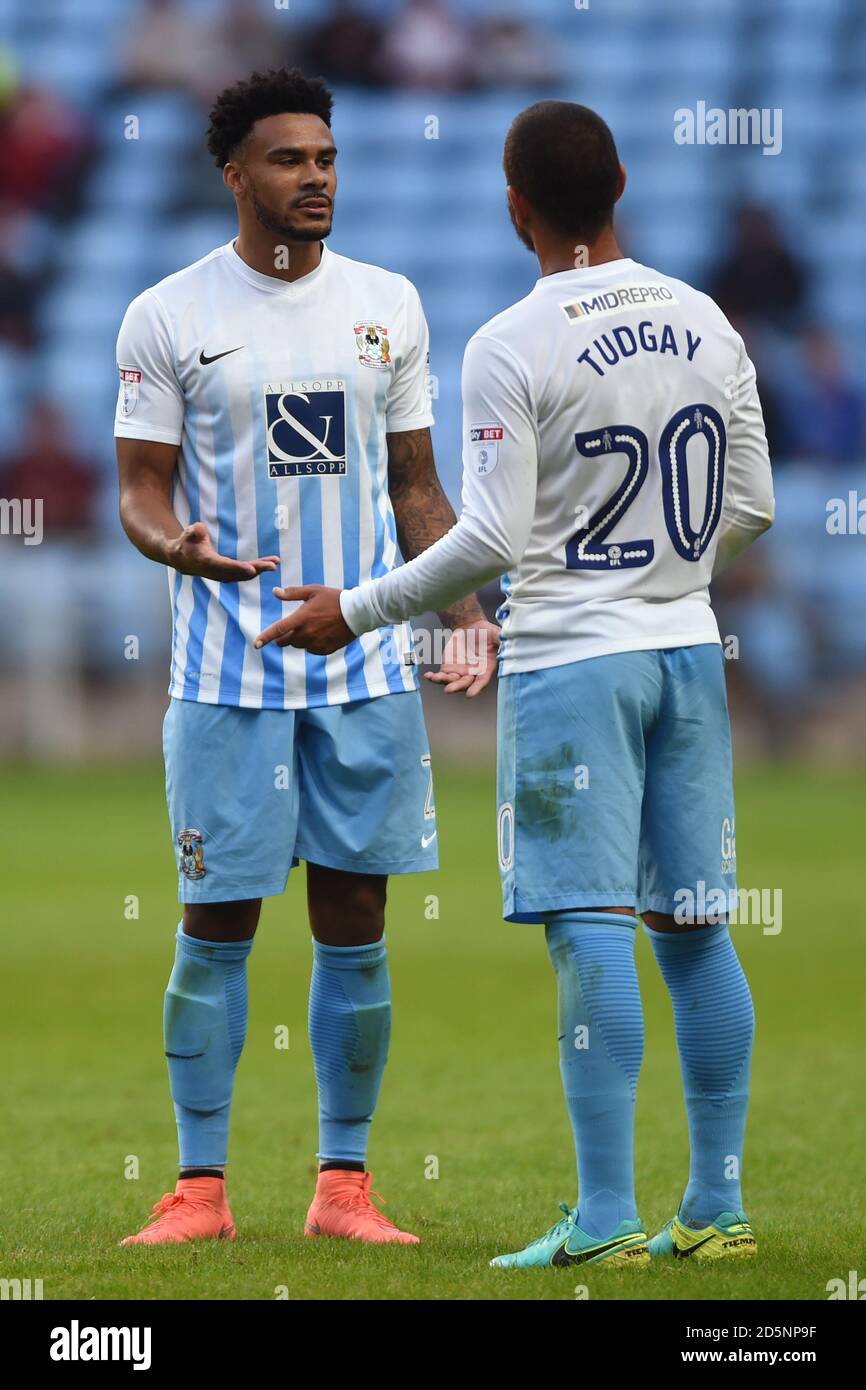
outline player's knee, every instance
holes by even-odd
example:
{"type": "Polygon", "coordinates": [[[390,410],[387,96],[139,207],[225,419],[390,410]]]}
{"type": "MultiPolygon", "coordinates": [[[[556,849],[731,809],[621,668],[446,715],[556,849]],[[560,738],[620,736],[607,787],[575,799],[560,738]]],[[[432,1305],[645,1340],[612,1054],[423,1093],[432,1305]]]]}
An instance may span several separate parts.
{"type": "Polygon", "coordinates": [[[706,924],[690,918],[681,920],[672,915],[650,911],[642,913],[643,920],[650,930],[662,933],[678,933],[699,929],[706,924]]]}
{"type": "Polygon", "coordinates": [[[185,904],[184,908],[183,929],[185,935],[204,941],[239,941],[251,939],[255,934],[261,910],[261,898],[234,902],[185,904]]]}
{"type": "Polygon", "coordinates": [[[325,944],[348,946],[370,944],[380,940],[384,932],[387,889],[387,879],[383,876],[365,875],[326,870],[320,866],[308,865],[308,897],[311,928],[316,939],[325,944]]]}

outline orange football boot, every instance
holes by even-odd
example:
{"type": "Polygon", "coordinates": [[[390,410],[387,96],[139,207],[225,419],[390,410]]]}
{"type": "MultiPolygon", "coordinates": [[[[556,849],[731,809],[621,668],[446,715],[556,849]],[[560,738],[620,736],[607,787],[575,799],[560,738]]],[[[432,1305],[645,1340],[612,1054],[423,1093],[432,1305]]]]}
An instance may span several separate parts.
{"type": "MultiPolygon", "coordinates": [[[[330,1169],[319,1173],[315,1195],[307,1215],[304,1232],[307,1237],[327,1236],[358,1240],[369,1243],[397,1243],[409,1245],[419,1244],[419,1237],[399,1230],[371,1201],[372,1174],[350,1170],[330,1169]]],[[[381,1201],[385,1200],[377,1193],[373,1193],[381,1201]]]]}
{"type": "Polygon", "coordinates": [[[141,1231],[122,1240],[121,1245],[151,1245],[165,1243],[179,1243],[202,1239],[236,1239],[236,1230],[227,1201],[225,1180],[211,1177],[180,1179],[174,1193],[167,1193],[154,1206],[148,1222],[141,1231]]]}

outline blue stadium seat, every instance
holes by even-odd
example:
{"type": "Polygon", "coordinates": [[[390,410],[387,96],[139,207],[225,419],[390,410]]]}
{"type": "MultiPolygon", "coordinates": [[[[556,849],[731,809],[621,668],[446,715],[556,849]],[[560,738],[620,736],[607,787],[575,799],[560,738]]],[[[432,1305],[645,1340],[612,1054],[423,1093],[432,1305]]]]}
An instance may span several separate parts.
{"type": "Polygon", "coordinates": [[[40,307],[38,320],[46,341],[55,342],[62,347],[67,341],[88,332],[96,343],[108,339],[113,343],[128,301],[126,294],[126,283],[106,279],[97,271],[87,278],[76,275],[49,294],[40,307]]]}
{"type": "Polygon", "coordinates": [[[180,183],[181,169],[177,162],[165,159],[163,152],[156,147],[130,140],[125,146],[98,165],[89,183],[88,192],[91,207],[108,211],[122,211],[129,218],[158,212],[165,207],[180,183]]]}
{"type": "Polygon", "coordinates": [[[135,266],[149,238],[158,234],[157,227],[143,220],[133,221],[121,211],[114,209],[82,219],[61,241],[60,264],[77,276],[99,273],[102,277],[116,276],[121,279],[125,270],[135,266]]]}
{"type": "Polygon", "coordinates": [[[20,438],[25,413],[22,408],[28,397],[35,388],[40,375],[33,356],[0,341],[0,439],[2,443],[2,455],[6,456],[14,450],[20,438]]]}
{"type": "Polygon", "coordinates": [[[164,158],[187,147],[193,140],[199,138],[204,123],[202,114],[192,101],[180,94],[134,92],[130,91],[121,97],[115,97],[100,109],[100,132],[108,147],[114,151],[125,150],[134,143],[145,149],[155,149],[164,158]],[[138,139],[133,141],[125,136],[129,116],[135,116],[138,122],[138,139]]]}
{"type": "Polygon", "coordinates": [[[96,98],[105,85],[108,77],[107,67],[98,47],[88,35],[70,31],[64,42],[46,42],[42,36],[35,35],[16,45],[15,56],[22,80],[41,84],[56,91],[75,104],[85,107],[96,98]]]}
{"type": "Polygon", "coordinates": [[[153,269],[152,281],[162,278],[200,259],[235,235],[236,229],[233,219],[211,214],[190,216],[174,224],[167,236],[164,231],[158,239],[154,239],[148,246],[145,259],[153,269]]]}

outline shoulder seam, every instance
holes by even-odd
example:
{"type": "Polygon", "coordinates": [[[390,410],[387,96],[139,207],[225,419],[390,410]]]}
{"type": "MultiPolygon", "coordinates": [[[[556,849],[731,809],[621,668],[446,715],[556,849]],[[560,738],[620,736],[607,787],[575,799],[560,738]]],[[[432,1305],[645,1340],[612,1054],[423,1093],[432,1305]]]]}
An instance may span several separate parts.
{"type": "Polygon", "coordinates": [[[155,287],[148,287],[141,295],[151,295],[156,304],[167,335],[171,353],[171,367],[179,382],[177,367],[178,365],[175,339],[170,317],[166,307],[157,293],[155,287]]]}
{"type": "Polygon", "coordinates": [[[526,364],[514,351],[508,343],[483,330],[479,330],[470,338],[470,343],[477,341],[486,341],[494,344],[503,350],[507,356],[519,366],[523,375],[529,380],[529,373],[526,364]]]}
{"type": "Polygon", "coordinates": [[[494,344],[501,349],[519,369],[521,379],[527,391],[533,426],[537,440],[539,439],[538,410],[535,390],[531,375],[526,363],[513,351],[510,345],[480,329],[470,340],[470,344],[475,341],[486,341],[494,344]]]}

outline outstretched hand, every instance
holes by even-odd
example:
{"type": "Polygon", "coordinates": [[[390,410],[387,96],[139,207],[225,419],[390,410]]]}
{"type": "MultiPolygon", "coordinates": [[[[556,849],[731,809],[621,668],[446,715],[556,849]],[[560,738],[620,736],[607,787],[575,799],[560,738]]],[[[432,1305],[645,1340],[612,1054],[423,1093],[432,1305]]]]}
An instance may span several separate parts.
{"type": "Polygon", "coordinates": [[[252,579],[263,573],[277,570],[281,557],[273,555],[244,561],[221,555],[213,545],[206,527],[201,521],[188,526],[169,545],[165,561],[182,574],[198,576],[222,582],[238,582],[252,579]]]}
{"type": "Polygon", "coordinates": [[[354,640],[355,635],[345,622],[340,606],[340,590],[319,585],[274,588],[275,596],[286,602],[299,602],[300,606],[289,615],[279,620],[263,631],[256,639],[254,645],[258,649],[271,642],[281,647],[299,647],[319,655],[330,654],[354,640]]]}

